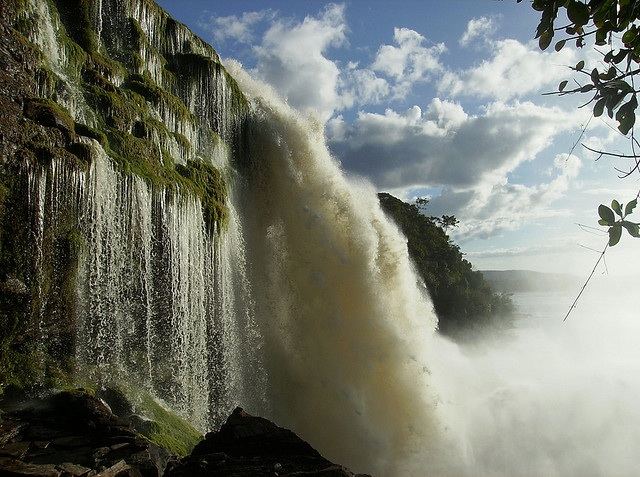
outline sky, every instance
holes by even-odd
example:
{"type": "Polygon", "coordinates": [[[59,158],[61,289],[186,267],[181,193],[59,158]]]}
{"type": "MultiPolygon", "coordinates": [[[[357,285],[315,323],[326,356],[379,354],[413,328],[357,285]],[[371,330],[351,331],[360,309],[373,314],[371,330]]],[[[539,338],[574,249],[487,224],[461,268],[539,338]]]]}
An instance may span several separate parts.
{"type": "MultiPolygon", "coordinates": [[[[613,167],[628,168],[627,163],[598,158],[579,144],[625,153],[628,142],[615,131],[615,125],[600,118],[591,119],[589,108],[578,108],[584,98],[541,95],[556,90],[560,81],[571,78],[570,66],[581,60],[595,66],[599,56],[592,48],[579,49],[568,46],[560,51],[541,52],[533,39],[538,17],[527,2],[493,0],[349,1],[338,3],[315,1],[281,1],[158,0],[162,7],[214,46],[224,61],[237,60],[254,76],[272,85],[294,108],[324,124],[329,147],[348,175],[371,181],[379,191],[387,191],[407,201],[428,196],[427,215],[455,215],[461,223],[449,232],[477,269],[527,269],[585,275],[592,268],[606,242],[606,235],[597,224],[597,205],[616,199],[624,203],[634,198],[640,187],[640,174],[621,180],[613,167]]],[[[607,262],[596,273],[624,276],[636,273],[640,259],[640,240],[627,237],[607,254],[607,262]]]]}

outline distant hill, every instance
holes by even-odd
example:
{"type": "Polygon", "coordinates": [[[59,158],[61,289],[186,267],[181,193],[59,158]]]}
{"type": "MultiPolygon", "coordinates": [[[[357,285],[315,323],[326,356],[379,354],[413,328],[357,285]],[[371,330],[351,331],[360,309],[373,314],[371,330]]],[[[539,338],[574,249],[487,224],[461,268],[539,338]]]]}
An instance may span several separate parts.
{"type": "Polygon", "coordinates": [[[428,290],[439,318],[439,332],[454,337],[473,335],[480,331],[508,326],[512,319],[513,305],[509,297],[504,294],[496,293],[480,271],[474,271],[471,263],[464,259],[459,247],[451,241],[445,230],[428,217],[421,213],[417,206],[406,203],[386,193],[380,193],[379,197],[381,205],[386,214],[396,222],[408,240],[408,251],[416,267],[428,290]]]}
{"type": "Polygon", "coordinates": [[[527,270],[484,270],[482,273],[486,281],[490,283],[495,290],[505,293],[541,291],[562,291],[575,289],[576,285],[579,281],[578,277],[568,274],[545,273],[527,270]]]}

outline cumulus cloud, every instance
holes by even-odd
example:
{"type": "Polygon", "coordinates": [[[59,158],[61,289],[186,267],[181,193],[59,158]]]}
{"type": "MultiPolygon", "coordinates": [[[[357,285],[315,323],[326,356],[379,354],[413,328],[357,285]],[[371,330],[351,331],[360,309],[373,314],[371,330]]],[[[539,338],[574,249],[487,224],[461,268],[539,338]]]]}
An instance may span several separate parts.
{"type": "Polygon", "coordinates": [[[418,105],[400,113],[389,109],[383,114],[360,112],[355,122],[345,129],[342,142],[333,139],[332,146],[349,171],[368,177],[381,188],[428,186],[454,186],[458,188],[470,188],[480,183],[497,182],[522,162],[532,159],[549,144],[555,135],[576,126],[581,116],[562,111],[558,108],[549,108],[535,105],[529,102],[508,104],[498,102],[488,105],[480,116],[469,116],[458,103],[434,98],[424,113],[418,105]]]}
{"type": "Polygon", "coordinates": [[[439,57],[446,49],[444,43],[439,43],[432,46],[425,46],[426,38],[417,32],[407,28],[394,28],[394,45],[381,45],[370,68],[387,76],[394,80],[394,96],[403,98],[410,90],[413,84],[420,81],[424,81],[443,70],[439,57]]]}
{"type": "Polygon", "coordinates": [[[460,46],[467,46],[475,42],[486,43],[496,30],[496,25],[494,19],[484,16],[471,19],[468,23],[465,31],[459,41],[460,46]]]}
{"type": "Polygon", "coordinates": [[[535,43],[524,44],[514,39],[503,39],[492,43],[492,53],[490,58],[471,68],[460,71],[446,71],[439,80],[438,91],[442,94],[453,96],[471,96],[505,101],[514,98],[519,98],[546,88],[555,89],[560,81],[567,78],[569,71],[565,66],[577,63],[578,55],[574,49],[566,48],[558,52],[541,52],[535,43]]]}
{"type": "Polygon", "coordinates": [[[320,119],[326,121],[336,109],[341,109],[343,100],[338,91],[340,76],[340,70],[335,62],[327,58],[326,52],[329,47],[342,45],[346,40],[347,27],[344,15],[344,5],[331,4],[316,16],[307,16],[299,23],[277,19],[266,32],[260,46],[254,47],[258,62],[254,72],[264,80],[275,87],[282,96],[293,106],[303,112],[317,114],[320,119]]]}
{"type": "Polygon", "coordinates": [[[387,100],[405,98],[414,84],[436,78],[444,69],[438,58],[446,49],[444,43],[430,44],[424,36],[409,28],[394,28],[393,43],[381,45],[372,61],[362,66],[355,62],[344,63],[331,58],[329,52],[331,48],[339,48],[347,45],[347,27],[344,4],[329,4],[316,15],[309,15],[299,22],[271,10],[253,11],[227,17],[213,17],[203,25],[219,41],[232,40],[243,43],[253,43],[252,52],[256,61],[252,71],[257,77],[268,83],[295,108],[306,114],[315,114],[320,121],[325,122],[338,112],[356,106],[379,104],[387,100]],[[256,41],[254,29],[261,22],[269,22],[260,40],[256,41]]]}
{"type": "Polygon", "coordinates": [[[221,43],[228,40],[232,40],[241,43],[250,43],[254,38],[253,29],[255,25],[263,21],[269,20],[275,18],[275,12],[271,10],[262,10],[260,11],[253,11],[245,12],[241,15],[233,15],[220,17],[212,16],[206,21],[199,24],[210,33],[211,33],[216,42],[221,43]]]}
{"type": "Polygon", "coordinates": [[[487,186],[481,185],[472,191],[457,191],[446,188],[439,197],[434,198],[430,204],[430,210],[436,215],[443,213],[455,214],[462,222],[455,232],[459,238],[486,237],[494,234],[499,231],[518,229],[524,222],[566,214],[564,210],[550,206],[566,194],[581,168],[582,162],[576,155],[560,154],[554,160],[556,175],[550,182],[529,186],[506,182],[487,186]]]}
{"type": "Polygon", "coordinates": [[[371,70],[358,68],[357,63],[351,63],[342,74],[340,85],[343,107],[348,108],[357,104],[364,105],[379,104],[390,95],[391,88],[386,79],[379,77],[371,70]]]}
{"type": "Polygon", "coordinates": [[[461,235],[488,235],[498,230],[515,228],[527,218],[548,216],[559,212],[551,212],[547,206],[563,196],[580,169],[581,162],[576,156],[559,155],[554,163],[554,178],[547,183],[531,186],[508,183],[508,175],[523,163],[532,160],[551,143],[555,136],[578,126],[582,117],[559,109],[538,106],[529,102],[506,104],[499,101],[488,105],[480,115],[469,115],[458,103],[434,98],[425,111],[416,105],[403,112],[388,110],[383,114],[359,113],[357,120],[350,125],[336,119],[327,130],[332,148],[347,171],[370,179],[381,189],[442,188],[441,194],[432,199],[429,212],[435,215],[455,213],[464,223],[458,230],[461,235]]]}

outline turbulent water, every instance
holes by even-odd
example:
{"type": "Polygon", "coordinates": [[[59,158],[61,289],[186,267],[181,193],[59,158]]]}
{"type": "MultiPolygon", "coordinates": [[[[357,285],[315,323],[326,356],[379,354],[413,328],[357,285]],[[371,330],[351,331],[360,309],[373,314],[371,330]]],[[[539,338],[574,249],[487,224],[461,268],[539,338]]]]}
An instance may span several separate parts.
{"type": "Polygon", "coordinates": [[[640,396],[640,355],[636,349],[640,328],[632,295],[615,298],[616,288],[606,292],[607,282],[595,282],[568,323],[561,323],[572,297],[568,295],[523,295],[515,298],[523,316],[513,333],[503,339],[461,348],[435,334],[435,317],[407,256],[405,240],[381,213],[373,190],[363,184],[348,183],[327,151],[321,130],[281,103],[269,89],[252,81],[236,64],[228,65],[244,89],[257,100],[258,119],[252,151],[257,164],[257,181],[245,196],[252,212],[250,249],[258,267],[252,273],[263,286],[254,288],[267,348],[270,388],[275,418],[299,431],[331,457],[360,470],[382,475],[453,475],[548,476],[634,475],[640,443],[640,412],[635,404],[640,396]]]}
{"type": "MultiPolygon", "coordinates": [[[[461,349],[436,335],[437,318],[425,290],[411,266],[404,237],[382,212],[372,186],[347,179],[326,147],[322,126],[299,114],[233,62],[227,65],[252,104],[245,126],[242,165],[238,172],[227,147],[211,147],[201,130],[189,130],[168,112],[156,111],[158,118],[196,143],[197,157],[223,169],[231,187],[229,226],[220,234],[208,234],[200,200],[177,189],[156,188],[137,176],[120,172],[97,142],[86,140],[95,151],[88,171],[56,159],[46,166],[24,166],[30,204],[34,262],[39,271],[47,261],[51,230],[73,218],[82,237],[74,293],[78,300],[76,350],[79,380],[130,382],[155,396],[203,430],[215,428],[236,404],[295,430],[330,459],[378,476],[478,475],[633,475],[640,442],[639,374],[637,313],[619,301],[582,308],[566,326],[561,325],[561,309],[541,313],[542,296],[520,304],[535,316],[522,321],[511,340],[461,349]]],[[[226,80],[220,75],[183,86],[190,107],[224,132],[238,126],[238,119],[227,112],[226,80]],[[207,92],[224,90],[209,102],[207,92]]],[[[52,65],[66,61],[60,48],[54,48],[57,24],[43,9],[40,42],[52,65]]],[[[45,274],[37,277],[39,333],[47,340],[45,274]]],[[[136,13],[151,39],[161,30],[144,7],[136,13]]],[[[102,10],[118,3],[100,2],[99,34],[104,38],[112,25],[102,23],[102,10]]],[[[85,107],[71,95],[64,102],[79,119],[85,107]]],[[[151,50],[143,54],[146,64],[160,65],[151,50]]],[[[177,144],[160,144],[184,161],[177,144]]],[[[151,75],[161,81],[160,66],[151,75]]],[[[177,29],[176,45],[185,32],[177,29]]]]}
{"type": "Polygon", "coordinates": [[[333,458],[361,469],[371,469],[391,475],[399,471],[412,453],[420,451],[435,465],[444,451],[438,438],[444,426],[439,418],[431,368],[436,317],[410,263],[405,239],[382,213],[374,190],[368,185],[348,182],[326,148],[322,127],[298,115],[267,88],[255,82],[235,64],[229,68],[246,93],[257,101],[250,137],[249,152],[252,169],[244,199],[255,298],[265,340],[270,399],[276,420],[299,431],[333,458]]]}

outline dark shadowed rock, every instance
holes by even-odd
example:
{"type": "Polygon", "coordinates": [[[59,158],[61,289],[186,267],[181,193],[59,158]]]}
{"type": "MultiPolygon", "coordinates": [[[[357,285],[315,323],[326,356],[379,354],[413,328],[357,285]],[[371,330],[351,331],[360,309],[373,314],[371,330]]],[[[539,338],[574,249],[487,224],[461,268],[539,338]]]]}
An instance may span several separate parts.
{"type": "Polygon", "coordinates": [[[35,476],[86,477],[99,475],[103,477],[160,477],[170,456],[167,452],[138,435],[127,423],[112,413],[108,405],[103,401],[82,390],[56,393],[45,398],[5,406],[6,412],[0,416],[0,476],[35,476]]]}
{"type": "Polygon", "coordinates": [[[195,447],[191,455],[170,466],[165,474],[169,477],[228,476],[233,477],[256,476],[302,476],[351,477],[355,476],[345,468],[334,464],[323,457],[307,443],[290,430],[279,427],[266,419],[250,415],[237,407],[219,431],[207,434],[204,440],[195,447]]]}

